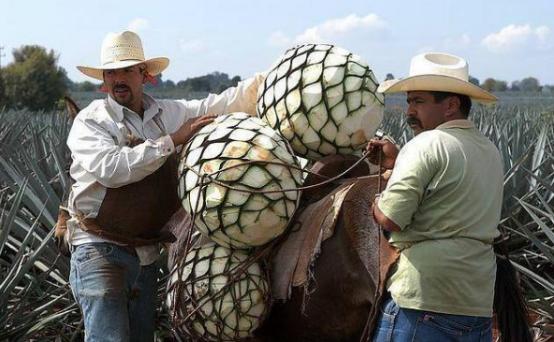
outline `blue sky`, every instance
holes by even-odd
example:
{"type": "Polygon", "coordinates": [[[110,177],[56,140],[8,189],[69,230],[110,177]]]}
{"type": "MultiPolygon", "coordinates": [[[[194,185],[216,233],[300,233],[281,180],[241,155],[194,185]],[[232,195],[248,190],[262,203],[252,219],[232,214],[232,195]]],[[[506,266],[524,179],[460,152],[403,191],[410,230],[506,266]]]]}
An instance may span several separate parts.
{"type": "Polygon", "coordinates": [[[398,77],[406,76],[411,56],[424,51],[445,51],[465,57],[469,61],[471,74],[482,80],[488,76],[510,82],[529,76],[537,77],[543,84],[554,84],[554,0],[503,1],[489,0],[359,1],[303,1],[299,0],[261,1],[246,0],[208,1],[85,1],[54,0],[48,1],[0,0],[0,46],[5,46],[2,66],[11,61],[11,50],[24,44],[38,44],[54,50],[59,54],[59,62],[68,72],[69,77],[77,82],[88,79],[76,70],[75,65],[99,65],[101,43],[107,32],[133,29],[141,35],[147,56],[168,56],[172,62],[162,78],[179,80],[216,71],[246,77],[257,71],[266,69],[289,47],[302,42],[311,41],[330,42],[360,55],[374,70],[378,78],[382,79],[389,72],[398,77]]]}

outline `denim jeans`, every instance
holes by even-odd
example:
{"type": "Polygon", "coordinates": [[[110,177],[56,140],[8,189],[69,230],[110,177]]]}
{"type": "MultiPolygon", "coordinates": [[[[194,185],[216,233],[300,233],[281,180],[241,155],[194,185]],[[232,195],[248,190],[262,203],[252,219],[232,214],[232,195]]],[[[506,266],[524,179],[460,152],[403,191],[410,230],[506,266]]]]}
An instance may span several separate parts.
{"type": "Polygon", "coordinates": [[[157,280],[157,268],[156,263],[146,266],[140,266],[139,258],[119,246],[109,243],[86,243],[76,247],[71,256],[70,282],[73,294],[83,313],[85,329],[85,341],[89,342],[98,341],[145,341],[152,342],[154,338],[154,325],[156,304],[157,280]]]}
{"type": "Polygon", "coordinates": [[[469,342],[492,342],[492,319],[487,317],[482,317],[455,315],[408,309],[402,309],[390,298],[383,302],[380,316],[374,334],[373,341],[382,342],[390,341],[399,342],[409,341],[426,342],[441,342],[446,341],[469,342]]]}

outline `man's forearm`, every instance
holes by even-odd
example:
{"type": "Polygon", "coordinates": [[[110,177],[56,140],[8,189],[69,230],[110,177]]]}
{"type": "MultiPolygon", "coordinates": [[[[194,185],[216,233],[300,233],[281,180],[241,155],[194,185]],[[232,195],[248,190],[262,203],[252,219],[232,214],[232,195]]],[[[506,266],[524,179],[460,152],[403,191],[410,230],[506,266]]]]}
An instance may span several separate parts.
{"type": "Polygon", "coordinates": [[[374,219],[383,229],[388,231],[395,232],[401,231],[400,227],[394,222],[384,215],[380,209],[379,208],[377,204],[378,199],[376,199],[376,200],[373,204],[373,215],[374,219]]]}

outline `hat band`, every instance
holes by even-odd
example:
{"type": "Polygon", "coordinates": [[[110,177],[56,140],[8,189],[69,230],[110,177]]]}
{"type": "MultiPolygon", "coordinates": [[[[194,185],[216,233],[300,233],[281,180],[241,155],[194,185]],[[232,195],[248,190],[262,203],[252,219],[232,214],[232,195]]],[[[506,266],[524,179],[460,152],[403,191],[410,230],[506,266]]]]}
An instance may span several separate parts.
{"type": "Polygon", "coordinates": [[[134,60],[143,61],[145,60],[144,55],[141,49],[130,47],[113,47],[115,48],[106,49],[102,56],[102,64],[104,65],[110,63],[127,60],[134,60]]]}

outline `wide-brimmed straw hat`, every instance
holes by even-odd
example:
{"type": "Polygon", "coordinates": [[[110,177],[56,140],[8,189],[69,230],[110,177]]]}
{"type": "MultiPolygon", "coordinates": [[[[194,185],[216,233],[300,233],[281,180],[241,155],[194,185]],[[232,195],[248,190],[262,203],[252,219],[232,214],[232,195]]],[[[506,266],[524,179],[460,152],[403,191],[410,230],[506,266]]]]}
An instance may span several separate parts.
{"type": "Polygon", "coordinates": [[[145,64],[148,72],[152,77],[162,72],[169,64],[169,59],[165,57],[157,57],[145,59],[141,39],[135,32],[127,31],[118,33],[109,33],[103,41],[101,51],[101,65],[97,67],[77,66],[77,69],[86,75],[99,80],[103,80],[103,70],[124,68],[143,63],[145,64]]]}
{"type": "Polygon", "coordinates": [[[432,52],[416,55],[411,61],[409,76],[403,79],[395,79],[382,82],[377,91],[384,93],[390,93],[414,91],[439,91],[456,93],[466,95],[479,102],[486,103],[491,103],[498,100],[495,96],[469,81],[468,63],[464,59],[454,55],[443,53],[432,52]]]}

